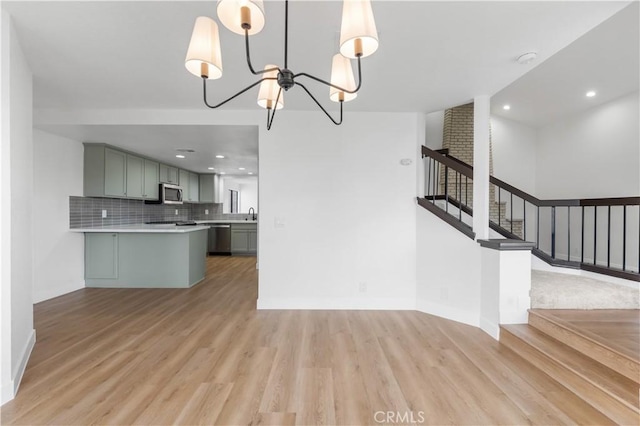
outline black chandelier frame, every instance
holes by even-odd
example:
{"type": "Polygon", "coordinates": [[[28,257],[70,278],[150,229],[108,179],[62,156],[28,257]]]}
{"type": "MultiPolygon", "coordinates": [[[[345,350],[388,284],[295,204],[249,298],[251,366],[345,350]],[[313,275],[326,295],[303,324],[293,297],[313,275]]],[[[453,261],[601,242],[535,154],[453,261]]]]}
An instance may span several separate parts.
{"type": "Polygon", "coordinates": [[[356,56],[358,73],[358,84],[354,90],[349,90],[305,72],[294,74],[288,67],[288,18],[289,13],[288,6],[289,1],[285,0],[285,28],[284,51],[284,68],[277,67],[256,71],[252,64],[250,56],[249,34],[248,33],[251,28],[251,22],[242,22],[242,28],[244,28],[246,57],[248,68],[253,75],[259,75],[270,72],[278,71],[277,77],[263,77],[255,82],[226,99],[215,105],[210,104],[207,99],[207,85],[208,75],[201,75],[203,82],[203,97],[204,103],[208,108],[215,109],[220,107],[251,89],[266,80],[276,80],[279,86],[278,93],[273,107],[267,106],[267,130],[271,129],[276,113],[278,103],[282,94],[282,90],[286,91],[295,86],[301,87],[332,122],[336,125],[342,124],[343,118],[343,108],[344,98],[343,93],[339,95],[340,112],[338,120],[333,118],[306,86],[295,80],[299,77],[306,77],[345,93],[353,94],[358,92],[362,83],[361,63],[362,51],[356,52],[356,56]]]}

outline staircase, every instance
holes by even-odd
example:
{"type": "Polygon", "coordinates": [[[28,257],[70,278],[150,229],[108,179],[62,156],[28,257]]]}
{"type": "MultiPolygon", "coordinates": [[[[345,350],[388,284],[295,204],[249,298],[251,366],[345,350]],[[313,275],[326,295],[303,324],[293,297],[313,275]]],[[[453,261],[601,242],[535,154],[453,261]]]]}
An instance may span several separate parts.
{"type": "Polygon", "coordinates": [[[639,393],[640,389],[640,344],[639,340],[640,322],[640,310],[568,311],[531,309],[528,324],[501,325],[500,345],[513,351],[540,370],[616,423],[626,425],[638,425],[640,421],[639,393]]]}

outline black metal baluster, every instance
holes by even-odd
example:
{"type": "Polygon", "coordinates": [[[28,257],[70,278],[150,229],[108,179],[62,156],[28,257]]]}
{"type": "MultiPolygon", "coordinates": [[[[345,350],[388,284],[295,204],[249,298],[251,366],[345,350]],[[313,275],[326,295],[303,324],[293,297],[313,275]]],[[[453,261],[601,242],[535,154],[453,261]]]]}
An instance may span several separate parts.
{"type": "Polygon", "coordinates": [[[622,270],[625,271],[626,269],[626,217],[627,205],[623,205],[623,232],[622,253],[622,270]]]}
{"type": "Polygon", "coordinates": [[[444,184],[445,188],[445,210],[448,214],[449,195],[448,194],[448,166],[445,166],[445,180],[444,184]]]}
{"type": "Polygon", "coordinates": [[[465,203],[468,207],[468,178],[469,177],[465,176],[465,203]]]}
{"type": "Polygon", "coordinates": [[[568,217],[567,218],[567,226],[568,230],[567,235],[568,239],[567,243],[568,259],[566,260],[571,261],[570,254],[570,211],[571,207],[569,206],[567,206],[568,217]]]}
{"type": "Polygon", "coordinates": [[[430,157],[426,157],[428,158],[428,166],[427,181],[427,185],[425,197],[427,198],[429,194],[431,191],[430,187],[431,185],[431,163],[432,159],[430,157]]]}
{"type": "Polygon", "coordinates": [[[433,177],[433,188],[432,199],[432,203],[435,204],[435,198],[437,191],[437,186],[438,184],[436,176],[436,169],[438,166],[438,162],[437,164],[434,158],[433,177]]]}
{"type": "Polygon", "coordinates": [[[511,191],[510,196],[510,220],[510,231],[512,235],[513,233],[513,224],[514,220],[513,213],[513,194],[511,191]]]}
{"type": "Polygon", "coordinates": [[[526,241],[526,201],[527,200],[523,199],[523,222],[522,226],[523,230],[523,240],[526,241]]]}
{"type": "Polygon", "coordinates": [[[459,191],[459,196],[458,200],[459,206],[459,221],[463,222],[462,221],[462,196],[461,192],[462,188],[461,186],[462,180],[462,176],[463,175],[459,174],[459,181],[458,179],[459,185],[458,189],[459,191]]]}
{"type": "Polygon", "coordinates": [[[538,206],[536,206],[536,222],[537,220],[536,229],[536,248],[539,249],[540,233],[540,207],[538,206]]]}
{"type": "Polygon", "coordinates": [[[497,187],[498,191],[498,225],[501,226],[501,191],[500,187],[497,187]]]}
{"type": "Polygon", "coordinates": [[[555,206],[552,206],[551,209],[551,257],[555,259],[555,224],[556,220],[555,213],[555,206]]]}
{"type": "Polygon", "coordinates": [[[597,251],[597,206],[594,206],[594,249],[593,254],[594,258],[593,259],[593,264],[596,265],[597,251]]]}
{"type": "Polygon", "coordinates": [[[584,243],[585,227],[585,223],[584,219],[585,217],[584,206],[581,206],[581,217],[582,215],[581,222],[581,263],[584,263],[584,243]]]}
{"type": "Polygon", "coordinates": [[[608,209],[608,213],[607,222],[608,220],[607,229],[607,268],[610,268],[610,246],[611,240],[610,242],[611,222],[611,207],[609,204],[608,209]]]}

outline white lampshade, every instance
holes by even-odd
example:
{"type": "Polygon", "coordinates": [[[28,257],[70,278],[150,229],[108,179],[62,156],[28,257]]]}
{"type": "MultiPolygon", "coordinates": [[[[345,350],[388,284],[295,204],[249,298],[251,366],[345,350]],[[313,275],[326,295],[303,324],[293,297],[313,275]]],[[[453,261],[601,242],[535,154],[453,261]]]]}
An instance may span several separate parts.
{"type": "Polygon", "coordinates": [[[350,58],[356,58],[356,40],[360,39],[362,44],[362,57],[368,56],[374,53],[378,47],[378,35],[372,10],[370,0],[343,0],[343,9],[340,42],[340,53],[344,56],[350,58]]]}
{"type": "MultiPolygon", "coordinates": [[[[332,63],[331,80],[331,84],[336,85],[348,90],[355,90],[356,86],[354,78],[350,59],[347,58],[339,53],[334,55],[332,63]]],[[[343,92],[336,88],[330,86],[330,100],[336,102],[340,102],[340,93],[344,93],[344,102],[351,101],[357,97],[357,93],[349,93],[343,92]]]]}
{"type": "MultiPolygon", "coordinates": [[[[257,103],[261,107],[266,109],[269,103],[275,104],[280,88],[276,80],[263,80],[260,86],[257,103]]],[[[277,108],[275,109],[280,109],[284,107],[284,90],[283,90],[278,101],[277,108]]],[[[277,78],[278,70],[274,70],[263,74],[264,77],[272,77],[277,78]]],[[[269,64],[264,67],[264,69],[277,68],[277,65],[273,65],[269,64]]]]}
{"type": "Polygon", "coordinates": [[[199,77],[203,76],[203,68],[202,64],[206,64],[206,74],[209,79],[217,79],[221,77],[223,71],[218,27],[215,21],[207,17],[201,16],[196,19],[191,39],[185,61],[185,66],[189,72],[199,77]]]}
{"type": "Polygon", "coordinates": [[[262,0],[218,0],[217,10],[217,14],[220,21],[226,28],[235,33],[243,35],[245,30],[242,27],[242,15],[241,11],[242,7],[248,7],[250,12],[250,17],[251,29],[247,32],[250,36],[258,33],[263,29],[265,22],[264,6],[262,0]]]}

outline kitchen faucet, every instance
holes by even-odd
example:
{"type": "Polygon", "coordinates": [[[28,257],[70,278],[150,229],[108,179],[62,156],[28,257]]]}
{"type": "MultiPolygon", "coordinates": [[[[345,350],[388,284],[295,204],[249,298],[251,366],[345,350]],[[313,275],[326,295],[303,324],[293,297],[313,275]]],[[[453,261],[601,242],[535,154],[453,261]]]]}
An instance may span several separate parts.
{"type": "Polygon", "coordinates": [[[252,206],[251,208],[250,206],[248,214],[252,214],[252,219],[250,220],[255,221],[256,219],[255,209],[252,206]]]}

